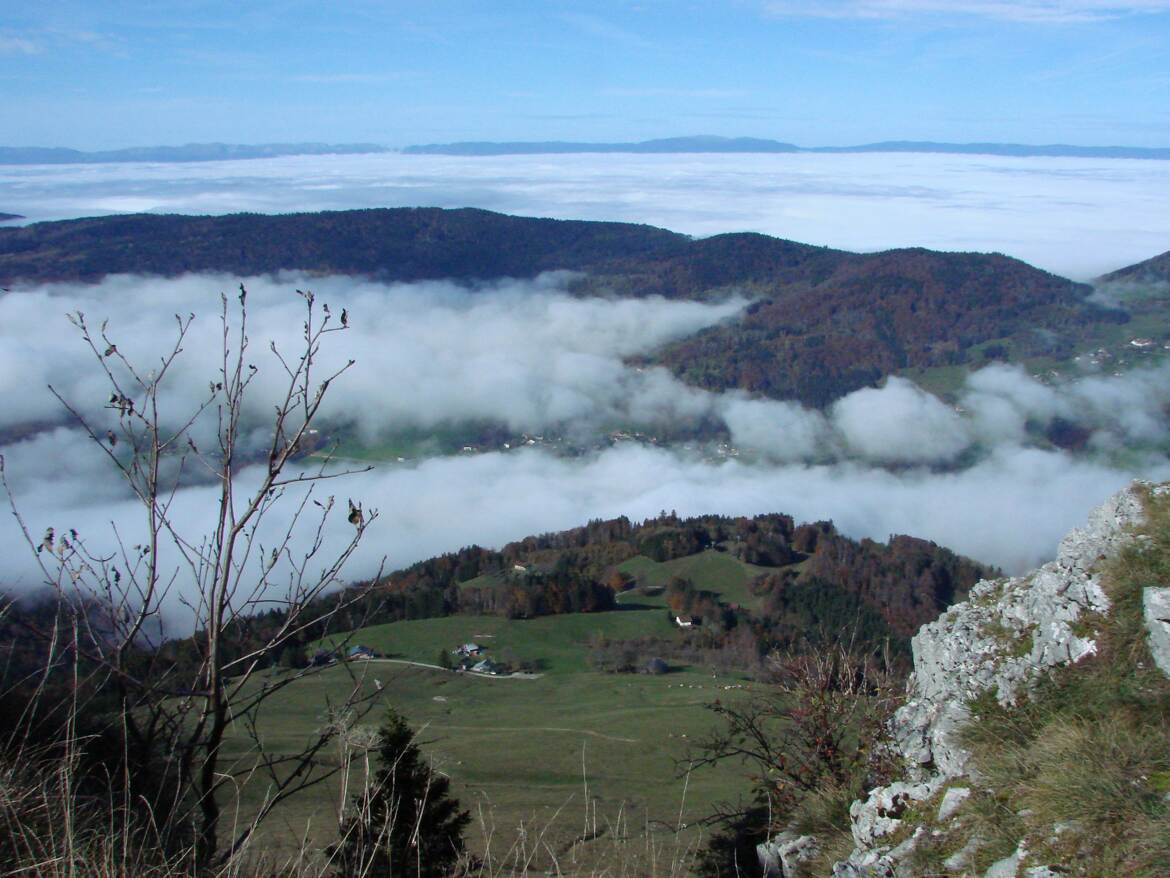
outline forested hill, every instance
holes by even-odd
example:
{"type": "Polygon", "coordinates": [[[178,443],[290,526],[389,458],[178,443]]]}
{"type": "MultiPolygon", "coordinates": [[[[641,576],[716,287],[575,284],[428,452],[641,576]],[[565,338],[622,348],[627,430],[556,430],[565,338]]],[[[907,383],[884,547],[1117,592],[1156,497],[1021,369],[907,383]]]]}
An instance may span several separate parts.
{"type": "Polygon", "coordinates": [[[1170,250],[1150,259],[1123,268],[1103,276],[1100,281],[1108,283],[1113,282],[1165,282],[1170,281],[1170,250]]]}
{"type": "MultiPolygon", "coordinates": [[[[301,657],[326,635],[388,622],[459,615],[528,619],[543,616],[656,608],[695,619],[696,641],[715,651],[749,643],[758,656],[774,648],[803,651],[845,631],[864,649],[888,644],[905,657],[914,631],[966,596],[973,584],[999,572],[927,540],[895,534],[886,542],[849,539],[827,521],[798,524],[788,515],[682,517],[666,512],[640,523],[624,517],[595,521],[569,530],[526,537],[496,550],[472,546],[425,560],[373,582],[359,583],[319,599],[309,615],[321,617],[285,645],[301,657]]],[[[39,640],[28,633],[48,630],[56,612],[55,599],[48,593],[42,603],[31,597],[10,605],[0,621],[0,661],[9,672],[35,679],[44,659],[39,640]]],[[[240,620],[231,632],[237,649],[260,648],[286,620],[282,610],[276,609],[240,620]]],[[[171,657],[183,657],[191,642],[179,639],[163,647],[171,657]]]]}
{"type": "Polygon", "coordinates": [[[711,515],[687,518],[665,513],[638,524],[624,518],[594,521],[575,529],[525,538],[495,551],[474,546],[426,560],[392,574],[368,590],[366,599],[348,609],[345,617],[358,624],[459,613],[503,615],[516,618],[602,610],[665,602],[673,611],[702,618],[708,631],[717,635],[745,623],[756,627],[757,634],[773,644],[796,645],[822,631],[858,626],[857,633],[878,642],[887,637],[906,642],[922,623],[932,620],[994,570],[931,542],[908,536],[892,536],[887,543],[846,538],[829,521],[797,525],[790,516],[775,514],[736,518],[711,515]]]}
{"type": "MultiPolygon", "coordinates": [[[[909,248],[836,260],[808,258],[803,262],[808,276],[784,286],[757,287],[760,297],[737,323],[720,325],[673,344],[653,357],[690,383],[714,390],[736,387],[778,398],[794,398],[818,407],[903,369],[982,364],[990,357],[1068,356],[1097,324],[1125,321],[1125,313],[1106,310],[1084,300],[1090,289],[998,254],[945,253],[909,248]]],[[[714,248],[723,243],[713,238],[700,244],[714,248]]]]}
{"type": "Polygon", "coordinates": [[[592,270],[610,260],[634,259],[686,249],[688,237],[653,227],[621,223],[566,221],[511,216],[475,209],[395,208],[279,215],[237,214],[222,216],[126,215],[51,222],[0,230],[0,283],[7,285],[17,281],[97,280],[108,274],[135,273],[175,276],[190,272],[219,272],[248,277],[293,268],[317,273],[362,274],[390,281],[530,277],[554,269],[592,270]]]}
{"type": "Polygon", "coordinates": [[[987,344],[1019,357],[1066,354],[1094,323],[1126,319],[1086,300],[1091,289],[999,254],[948,253],[914,249],[859,255],[745,232],[698,239],[643,225],[514,217],[476,209],[403,208],[282,215],[241,214],[213,217],[138,215],[83,219],[0,229],[0,286],[59,280],[97,280],[112,272],[166,275],[212,271],[247,277],[292,268],[317,273],[358,274],[393,281],[530,277],[548,270],[567,269],[583,273],[575,292],[677,298],[712,298],[739,291],[757,299],[743,319],[680,342],[656,357],[686,380],[711,389],[739,388],[820,405],[900,369],[980,362],[987,344]]]}

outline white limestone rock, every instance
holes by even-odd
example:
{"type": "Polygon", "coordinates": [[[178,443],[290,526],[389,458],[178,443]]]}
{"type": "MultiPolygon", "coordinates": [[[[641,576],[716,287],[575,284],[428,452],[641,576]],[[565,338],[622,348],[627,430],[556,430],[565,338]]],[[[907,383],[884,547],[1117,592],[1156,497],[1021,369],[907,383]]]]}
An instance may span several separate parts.
{"type": "Polygon", "coordinates": [[[967,601],[953,606],[937,620],[924,626],[912,640],[914,663],[907,702],[894,718],[894,736],[903,755],[921,773],[932,770],[950,778],[964,773],[968,756],[956,742],[955,732],[968,720],[966,701],[994,687],[1001,703],[1010,704],[1045,669],[1077,661],[1097,651],[1095,642],[1073,630],[1084,612],[1104,614],[1110,606],[1093,567],[1130,539],[1126,528],[1143,520],[1139,493],[1127,488],[1090,514],[1087,524],[1064,536],[1056,558],[1027,576],[978,583],[967,601]]]}
{"type": "Polygon", "coordinates": [[[971,789],[967,787],[951,787],[944,795],[937,814],[937,823],[947,822],[971,795],[971,789]]]}
{"type": "MultiPolygon", "coordinates": [[[[1086,525],[1069,532],[1060,543],[1056,558],[1026,576],[979,582],[965,602],[953,606],[937,620],[922,627],[912,641],[914,671],[908,684],[908,697],[890,724],[896,748],[907,764],[907,780],[874,790],[851,807],[856,850],[833,869],[834,878],[881,878],[896,875],[902,852],[883,846],[880,840],[901,826],[906,802],[927,799],[949,780],[967,775],[969,755],[961,746],[958,733],[971,717],[967,704],[981,693],[994,690],[1001,704],[1011,705],[1049,668],[1076,662],[1096,652],[1096,644],[1081,623],[1086,614],[1106,614],[1110,604],[1100,584],[1097,565],[1132,539],[1130,528],[1144,520],[1140,492],[1131,487],[1112,497],[1089,515],[1086,525]]],[[[1023,849],[988,872],[989,877],[1017,875],[1023,849]]],[[[1166,624],[1168,674],[1170,666],[1170,592],[1169,588],[1165,615],[1157,608],[1152,613],[1166,624]]],[[[940,806],[939,822],[951,816],[960,803],[957,790],[940,806]]],[[[961,868],[978,843],[973,838],[947,868],[961,868]]],[[[1156,493],[1170,492],[1170,487],[1158,486],[1156,493]]]]}
{"type": "Polygon", "coordinates": [[[889,855],[889,849],[884,847],[876,849],[856,849],[846,860],[835,863],[832,872],[832,878],[895,878],[897,865],[889,855]]]}
{"type": "Polygon", "coordinates": [[[1143,591],[1143,613],[1148,635],[1148,645],[1156,665],[1165,675],[1170,676],[1170,588],[1147,587],[1143,591]]]}
{"type": "Polygon", "coordinates": [[[791,831],[783,831],[769,841],[757,846],[757,856],[765,878],[794,878],[800,864],[816,856],[819,852],[819,846],[815,837],[808,835],[800,835],[791,831]]]}
{"type": "Polygon", "coordinates": [[[1022,842],[1013,854],[996,862],[989,867],[984,874],[984,878],[1017,878],[1020,866],[1027,853],[1024,845],[1022,842]]]}
{"type": "Polygon", "coordinates": [[[957,872],[963,869],[969,864],[982,843],[981,839],[976,836],[972,836],[967,841],[962,848],[943,861],[943,866],[947,869],[953,872],[957,872]]]}
{"type": "Polygon", "coordinates": [[[868,847],[901,827],[903,816],[912,803],[928,800],[938,789],[941,779],[932,782],[910,783],[896,782],[888,786],[875,788],[865,801],[856,801],[851,805],[850,812],[854,840],[858,847],[868,847]]]}

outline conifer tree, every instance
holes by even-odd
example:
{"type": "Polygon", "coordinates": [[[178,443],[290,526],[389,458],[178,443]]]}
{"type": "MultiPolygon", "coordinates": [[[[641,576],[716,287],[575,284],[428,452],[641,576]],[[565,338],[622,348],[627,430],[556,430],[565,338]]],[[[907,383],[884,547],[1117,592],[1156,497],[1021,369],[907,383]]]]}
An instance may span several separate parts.
{"type": "Polygon", "coordinates": [[[450,793],[450,781],[430,767],[414,740],[414,733],[401,715],[390,708],[377,743],[380,768],[362,793],[355,797],[354,812],[341,825],[341,840],[332,851],[338,877],[363,876],[370,878],[438,878],[448,874],[464,852],[463,832],[470,821],[469,814],[450,793]]]}

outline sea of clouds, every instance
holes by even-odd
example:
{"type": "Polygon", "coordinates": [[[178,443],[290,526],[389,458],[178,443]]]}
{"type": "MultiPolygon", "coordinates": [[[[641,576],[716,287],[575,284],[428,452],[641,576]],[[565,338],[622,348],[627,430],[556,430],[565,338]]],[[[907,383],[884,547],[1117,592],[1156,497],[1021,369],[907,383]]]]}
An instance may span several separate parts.
{"type": "MultiPolygon", "coordinates": [[[[399,462],[319,486],[340,500],[325,529],[326,550],[339,550],[351,534],[345,497],[381,511],[346,573],[355,578],[371,575],[385,557],[391,569],[471,543],[488,545],[620,514],[639,520],[665,509],[685,514],[786,512],[802,520],[832,519],[849,535],[884,540],[892,533],[914,533],[1015,572],[1050,558],[1059,537],[1099,502],[1136,476],[1169,479],[1170,368],[1137,370],[1122,376],[1096,373],[1045,384],[1015,366],[991,365],[969,376],[953,408],[901,378],[850,394],[823,412],[735,392],[714,394],[684,385],[663,369],[627,366],[627,359],[739,315],[744,299],[716,303],[583,299],[567,295],[565,273],[468,287],[449,283],[382,285],[350,278],[287,276],[248,279],[249,361],[259,369],[241,419],[245,446],[262,446],[285,381],[268,344],[295,357],[306,305],[295,289],[309,289],[338,316],[345,307],[350,328],[325,337],[316,365],[321,377],[352,359],[355,365],[330,387],[321,422],[352,425],[367,442],[406,430],[425,431],[470,421],[497,420],[513,431],[587,435],[619,425],[665,431],[701,421],[723,425],[740,455],[722,460],[693,448],[624,444],[572,458],[536,447],[399,462]],[[1058,450],[1036,439],[1057,417],[1082,426],[1086,440],[1077,452],[1058,450]]],[[[49,385],[102,435],[117,423],[103,369],[65,315],[82,311],[93,328],[105,320],[118,352],[146,372],[160,363],[176,339],[176,315],[196,314],[165,384],[163,422],[177,426],[206,398],[219,366],[221,294],[234,307],[238,278],[201,275],[168,280],[120,276],[96,285],[60,284],[15,290],[0,297],[0,428],[14,438],[0,448],[12,494],[35,540],[48,527],[80,530],[96,548],[109,543],[115,529],[129,545],[141,539],[144,516],[102,451],[64,412],[49,385]]],[[[178,529],[192,538],[210,530],[215,486],[192,475],[169,507],[178,529]]],[[[9,588],[32,589],[42,580],[14,520],[6,515],[0,530],[9,588]]],[[[215,422],[206,416],[191,428],[197,446],[211,448],[215,422]]],[[[261,530],[261,541],[271,547],[288,521],[278,514],[261,530]]],[[[245,467],[240,484],[255,484],[258,471],[245,467]]],[[[103,360],[123,379],[117,356],[103,360]]]]}
{"type": "Polygon", "coordinates": [[[512,214],[647,223],[698,236],[751,230],[803,242],[861,251],[913,246],[947,250],[999,251],[1074,279],[1087,279],[1164,252],[1170,244],[1170,161],[1111,159],[1035,158],[924,154],[594,155],[466,157],[375,154],[347,156],[302,156],[263,160],[179,164],[149,163],[61,166],[0,166],[0,211],[19,213],[36,220],[132,212],[220,214],[239,211],[280,212],[399,206],[479,207],[512,214]]]}

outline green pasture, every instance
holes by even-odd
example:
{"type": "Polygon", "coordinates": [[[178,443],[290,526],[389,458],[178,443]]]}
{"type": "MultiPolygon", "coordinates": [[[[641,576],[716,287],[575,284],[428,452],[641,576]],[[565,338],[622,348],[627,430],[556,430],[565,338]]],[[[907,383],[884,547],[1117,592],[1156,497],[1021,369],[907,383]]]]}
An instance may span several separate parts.
{"type": "MultiPolygon", "coordinates": [[[[644,555],[635,556],[618,565],[619,570],[634,577],[638,590],[618,594],[618,601],[624,607],[663,608],[667,606],[665,595],[645,595],[640,587],[665,587],[675,576],[691,580],[697,589],[713,592],[725,603],[734,603],[747,607],[755,606],[756,600],[746,586],[754,578],[773,569],[743,563],[725,552],[709,550],[690,556],[659,563],[644,555]]],[[[501,587],[512,580],[508,573],[488,573],[460,583],[461,588],[501,587]]]]}
{"type": "MultiPolygon", "coordinates": [[[[660,563],[640,554],[620,564],[618,569],[634,577],[639,586],[665,586],[672,578],[679,577],[691,580],[697,589],[716,593],[722,603],[734,603],[746,607],[754,607],[758,599],[748,591],[748,583],[756,577],[776,569],[745,564],[725,552],[709,550],[697,554],[660,563]]],[[[666,607],[665,595],[651,597],[635,591],[623,594],[618,598],[624,606],[634,603],[666,607]]]]}
{"type": "MultiPolygon", "coordinates": [[[[712,727],[715,717],[706,707],[714,700],[746,697],[754,683],[701,668],[682,668],[660,676],[600,674],[587,669],[588,640],[595,634],[619,637],[671,632],[664,611],[656,609],[511,620],[488,617],[456,617],[395,623],[361,630],[353,639],[402,658],[434,663],[439,649],[473,639],[489,645],[489,654],[509,650],[522,658],[543,659],[548,671],[537,678],[495,678],[415,667],[400,660],[351,661],[299,677],[268,701],[256,724],[268,750],[291,752],[327,721],[327,704],[338,704],[353,685],[375,698],[376,708],[357,724],[377,728],[384,705],[396,708],[418,731],[418,741],[437,767],[451,777],[456,795],[477,816],[471,844],[479,851],[487,845],[487,831],[494,826],[494,846],[515,835],[520,824],[544,829],[552,849],[564,849],[582,834],[587,810],[603,826],[620,818],[628,823],[626,833],[672,835],[680,822],[688,824],[692,838],[698,822],[713,811],[716,802],[734,800],[751,788],[745,766],[729,765],[687,773],[688,748],[712,727]]],[[[281,805],[263,832],[267,844],[292,848],[307,831],[315,843],[328,843],[335,825],[341,785],[337,778],[281,805]]],[[[243,763],[249,758],[249,740],[240,727],[232,738],[231,753],[243,763]]],[[[248,788],[246,801],[253,803],[264,793],[262,780],[248,788]]],[[[352,781],[359,782],[362,760],[358,758],[352,781]]]]}
{"type": "Polygon", "coordinates": [[[365,628],[350,637],[349,643],[366,645],[391,658],[436,664],[441,650],[449,652],[461,644],[473,641],[488,648],[488,656],[534,662],[546,673],[554,675],[579,674],[589,670],[588,655],[591,640],[602,636],[611,639],[630,639],[649,635],[670,636],[677,633],[664,609],[649,609],[629,609],[600,613],[586,613],[539,617],[534,619],[511,619],[495,616],[456,616],[391,623],[365,628]]]}
{"type": "Polygon", "coordinates": [[[503,586],[508,584],[510,580],[509,574],[502,573],[487,573],[458,583],[460,589],[467,588],[493,588],[503,586]]]}

